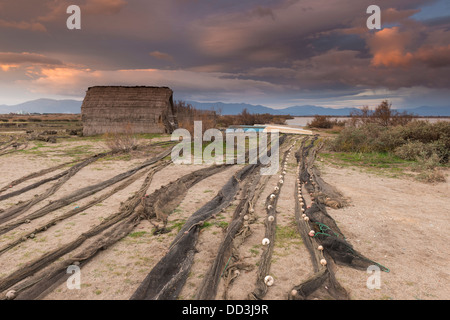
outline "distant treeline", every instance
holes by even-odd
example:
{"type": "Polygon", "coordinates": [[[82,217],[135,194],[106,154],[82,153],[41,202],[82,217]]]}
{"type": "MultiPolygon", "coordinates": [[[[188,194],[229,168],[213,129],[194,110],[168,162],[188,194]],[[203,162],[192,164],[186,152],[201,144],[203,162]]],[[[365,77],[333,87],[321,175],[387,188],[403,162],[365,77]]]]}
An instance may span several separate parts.
{"type": "Polygon", "coordinates": [[[274,115],[266,113],[264,114],[253,114],[248,112],[246,108],[241,113],[237,115],[223,115],[219,117],[219,126],[226,127],[233,125],[244,125],[267,124],[285,124],[286,120],[294,118],[289,115],[274,115]]]}
{"type": "Polygon", "coordinates": [[[350,120],[341,120],[333,119],[329,116],[324,116],[316,115],[312,121],[308,123],[308,127],[313,128],[320,128],[327,129],[335,127],[343,127],[347,125],[354,126],[369,124],[370,123],[379,125],[385,127],[390,126],[405,125],[419,116],[405,112],[407,111],[399,112],[392,109],[392,104],[385,100],[373,110],[366,106],[359,110],[350,114],[350,120]]]}
{"type": "Polygon", "coordinates": [[[197,109],[190,104],[183,101],[175,101],[174,104],[175,113],[177,117],[178,123],[179,128],[187,129],[192,134],[194,131],[194,121],[202,121],[202,128],[203,132],[210,128],[215,128],[217,124],[218,116],[216,112],[212,110],[201,110],[197,109]]]}
{"type": "Polygon", "coordinates": [[[58,122],[76,122],[81,121],[81,114],[32,114],[34,115],[29,114],[25,115],[9,114],[7,115],[5,114],[0,116],[0,122],[58,122]]]}
{"type": "Polygon", "coordinates": [[[244,125],[267,124],[285,124],[286,119],[292,119],[293,117],[286,115],[258,114],[254,114],[245,109],[238,115],[221,115],[220,111],[210,110],[201,110],[197,109],[190,104],[183,101],[175,101],[174,106],[180,128],[188,129],[188,131],[193,132],[194,121],[202,121],[202,127],[204,131],[210,128],[225,128],[234,125],[244,125]]]}

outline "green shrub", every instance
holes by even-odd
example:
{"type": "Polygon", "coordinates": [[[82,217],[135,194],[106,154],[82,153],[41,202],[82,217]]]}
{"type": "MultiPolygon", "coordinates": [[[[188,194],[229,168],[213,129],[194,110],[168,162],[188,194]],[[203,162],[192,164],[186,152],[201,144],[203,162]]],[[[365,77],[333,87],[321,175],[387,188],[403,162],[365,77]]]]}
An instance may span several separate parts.
{"type": "MultiPolygon", "coordinates": [[[[433,124],[426,121],[414,121],[400,128],[401,133],[402,137],[405,141],[412,140],[420,141],[424,143],[429,143],[434,141],[439,140],[442,135],[445,134],[446,127],[450,128],[450,124],[447,126],[442,126],[440,122],[433,124]]],[[[450,135],[450,131],[448,134],[450,135]]]]}
{"type": "Polygon", "coordinates": [[[416,159],[419,167],[422,169],[428,170],[432,170],[439,166],[440,162],[440,160],[439,156],[435,153],[434,152],[429,155],[424,151],[424,152],[419,155],[416,159]]]}
{"type": "Polygon", "coordinates": [[[380,136],[387,134],[383,132],[387,130],[387,128],[381,126],[373,123],[369,123],[358,127],[348,127],[341,131],[338,137],[335,139],[333,148],[335,151],[352,152],[362,152],[385,151],[382,146],[386,143],[382,141],[387,139],[386,135],[380,141],[380,136]]]}
{"type": "Polygon", "coordinates": [[[308,127],[313,128],[323,128],[325,129],[332,128],[334,123],[328,116],[324,116],[316,115],[311,122],[307,124],[308,127]]]}
{"type": "Polygon", "coordinates": [[[445,136],[436,141],[432,142],[431,144],[435,150],[436,154],[438,155],[440,159],[440,163],[444,164],[449,162],[450,156],[450,136],[445,136]]]}
{"type": "Polygon", "coordinates": [[[432,144],[426,144],[420,141],[408,141],[408,142],[396,148],[394,153],[399,157],[406,160],[416,160],[419,158],[425,159],[430,157],[434,154],[436,154],[436,150],[432,144]]]}
{"type": "Polygon", "coordinates": [[[381,152],[391,152],[399,146],[403,145],[407,141],[401,137],[401,127],[388,127],[378,126],[378,132],[376,138],[372,142],[374,151],[381,152]]]}
{"type": "Polygon", "coordinates": [[[450,122],[443,122],[431,123],[424,121],[414,121],[402,126],[397,126],[389,127],[374,123],[367,123],[360,126],[350,126],[341,131],[339,135],[331,145],[331,150],[341,152],[393,152],[399,157],[406,160],[414,160],[418,157],[426,159],[430,157],[434,154],[439,158],[439,162],[443,164],[448,163],[450,155],[450,122]]]}
{"type": "Polygon", "coordinates": [[[329,116],[316,115],[311,122],[307,124],[307,127],[312,128],[316,128],[329,129],[335,127],[335,126],[340,127],[344,127],[346,123],[345,119],[344,121],[339,121],[336,119],[332,120],[329,116]]]}
{"type": "Polygon", "coordinates": [[[351,113],[351,119],[350,123],[352,123],[355,125],[358,123],[366,124],[367,123],[375,123],[379,125],[387,127],[392,126],[405,125],[413,120],[416,116],[412,114],[405,112],[400,112],[392,109],[392,104],[387,100],[385,100],[372,111],[367,105],[361,109],[351,113]]]}

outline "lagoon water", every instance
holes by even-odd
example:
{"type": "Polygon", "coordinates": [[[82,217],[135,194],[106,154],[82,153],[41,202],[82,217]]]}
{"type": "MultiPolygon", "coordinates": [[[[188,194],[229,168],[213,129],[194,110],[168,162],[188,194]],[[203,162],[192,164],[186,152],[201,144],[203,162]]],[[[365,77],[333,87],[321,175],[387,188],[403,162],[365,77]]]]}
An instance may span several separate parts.
{"type": "MultiPolygon", "coordinates": [[[[304,127],[314,119],[314,117],[293,117],[295,118],[286,120],[286,124],[292,126],[297,126],[304,127]]],[[[347,120],[351,118],[347,117],[330,117],[330,121],[331,120],[335,121],[333,120],[337,119],[342,121],[343,120],[347,120]]]]}
{"type": "MultiPolygon", "coordinates": [[[[295,118],[286,120],[286,125],[295,126],[305,127],[306,125],[314,119],[314,117],[293,117],[295,118]]],[[[432,118],[427,118],[423,117],[425,118],[418,118],[418,120],[424,120],[433,123],[440,121],[450,121],[450,117],[432,118]]],[[[330,119],[334,121],[336,119],[339,121],[341,121],[350,119],[350,117],[330,117],[330,119]]]]}

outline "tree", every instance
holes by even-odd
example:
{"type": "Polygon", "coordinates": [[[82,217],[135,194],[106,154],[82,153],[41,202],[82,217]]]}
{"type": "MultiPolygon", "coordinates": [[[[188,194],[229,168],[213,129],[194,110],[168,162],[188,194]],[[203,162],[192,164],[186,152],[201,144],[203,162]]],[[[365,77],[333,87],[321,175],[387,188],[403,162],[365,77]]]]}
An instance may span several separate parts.
{"type": "Polygon", "coordinates": [[[416,116],[405,111],[401,113],[395,110],[392,110],[392,104],[388,100],[384,100],[381,104],[376,107],[374,111],[370,110],[369,106],[365,106],[361,109],[357,111],[350,114],[351,118],[351,122],[354,127],[359,121],[361,124],[374,123],[386,127],[390,126],[405,125],[414,119],[416,116]]]}
{"type": "Polygon", "coordinates": [[[391,119],[396,113],[391,111],[392,104],[387,101],[389,100],[385,100],[377,107],[376,108],[371,116],[374,120],[374,122],[386,127],[390,125],[391,123],[391,119]]]}
{"type": "Polygon", "coordinates": [[[363,108],[354,112],[352,111],[350,114],[351,119],[351,123],[354,127],[359,121],[365,124],[369,122],[370,122],[370,118],[371,112],[370,108],[368,106],[364,106],[363,108]]]}

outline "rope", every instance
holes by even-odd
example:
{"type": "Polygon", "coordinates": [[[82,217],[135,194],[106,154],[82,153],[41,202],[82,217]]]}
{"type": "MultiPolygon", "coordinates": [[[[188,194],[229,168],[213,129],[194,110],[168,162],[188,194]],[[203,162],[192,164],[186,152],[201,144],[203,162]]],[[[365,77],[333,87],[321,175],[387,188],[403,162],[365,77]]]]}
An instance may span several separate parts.
{"type": "Polygon", "coordinates": [[[227,262],[224,269],[223,270],[221,274],[221,278],[222,277],[230,261],[232,257],[232,255],[230,255],[230,257],[227,262]]]}
{"type": "MultiPolygon", "coordinates": [[[[336,237],[339,237],[339,235],[331,229],[331,228],[324,224],[323,223],[315,222],[319,227],[321,232],[319,232],[315,233],[313,237],[315,237],[320,234],[320,235],[329,236],[327,237],[331,236],[330,234],[323,232],[329,230],[333,232],[336,237]]],[[[365,258],[366,259],[374,264],[378,266],[385,272],[389,273],[390,271],[390,269],[372,260],[365,258]]],[[[349,247],[346,248],[352,253],[355,253],[353,249],[349,247]]]]}
{"type": "Polygon", "coordinates": [[[369,259],[366,259],[369,261],[380,267],[382,270],[383,271],[387,273],[391,272],[390,271],[390,269],[382,265],[381,264],[369,259]]]}
{"type": "Polygon", "coordinates": [[[315,233],[314,237],[315,237],[319,234],[325,235],[326,236],[330,236],[330,234],[324,232],[328,231],[328,230],[333,232],[335,236],[335,237],[339,238],[339,234],[338,234],[331,229],[331,228],[324,224],[319,222],[314,222],[318,225],[321,232],[319,232],[315,233]]]}

